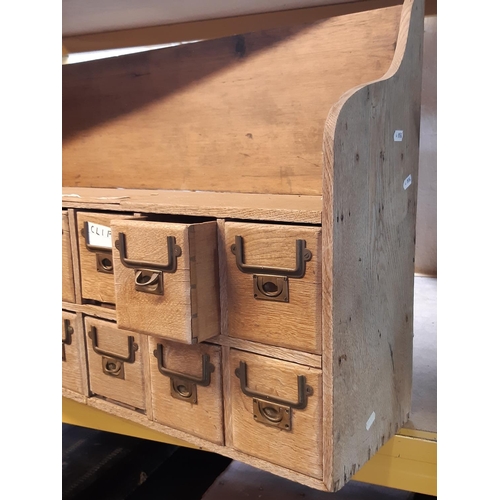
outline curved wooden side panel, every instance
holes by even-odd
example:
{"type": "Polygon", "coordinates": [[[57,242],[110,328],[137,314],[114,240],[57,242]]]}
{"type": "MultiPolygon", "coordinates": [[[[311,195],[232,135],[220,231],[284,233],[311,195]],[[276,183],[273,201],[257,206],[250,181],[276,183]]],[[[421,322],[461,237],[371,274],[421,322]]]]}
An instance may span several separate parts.
{"type": "Polygon", "coordinates": [[[396,51],[390,68],[382,79],[352,89],[332,108],[326,122],[324,138],[323,213],[323,292],[324,412],[325,427],[333,431],[325,434],[324,478],[327,488],[337,490],[407,421],[410,409],[412,365],[414,253],[419,141],[424,0],[406,0],[403,7],[396,51]]]}

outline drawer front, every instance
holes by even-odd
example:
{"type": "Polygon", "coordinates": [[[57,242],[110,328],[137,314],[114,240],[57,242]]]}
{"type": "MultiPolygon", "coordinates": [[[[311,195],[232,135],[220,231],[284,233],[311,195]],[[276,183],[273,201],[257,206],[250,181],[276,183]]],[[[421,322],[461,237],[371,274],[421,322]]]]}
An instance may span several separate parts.
{"type": "Polygon", "coordinates": [[[81,315],[64,311],[62,311],[62,387],[83,395],[88,395],[88,390],[86,366],[85,344],[83,336],[83,325],[81,315]]]}
{"type": "Polygon", "coordinates": [[[158,338],[149,337],[149,356],[151,379],[151,389],[153,420],[157,422],[186,432],[217,444],[223,445],[223,417],[221,371],[221,347],[204,344],[189,346],[163,340],[158,338]]]}
{"type": "Polygon", "coordinates": [[[117,328],[116,324],[102,320],[86,317],[85,322],[90,389],[92,393],[140,410],[146,410],[145,391],[144,368],[143,356],[147,348],[147,338],[140,334],[124,331],[117,328]]]}
{"type": "Polygon", "coordinates": [[[321,479],[322,475],[322,413],[321,374],[320,370],[238,350],[231,349],[230,358],[230,395],[232,440],[234,448],[251,455],[304,474],[321,479]]]}
{"type": "Polygon", "coordinates": [[[123,218],[123,215],[79,212],[77,214],[78,238],[82,294],[84,299],[113,304],[115,303],[114,272],[112,255],[111,220],[123,218]]]}
{"type": "Polygon", "coordinates": [[[74,303],[75,301],[75,287],[74,280],[72,256],[70,238],[68,214],[65,210],[62,213],[62,301],[74,303]]]}
{"type": "Polygon", "coordinates": [[[216,223],[185,224],[150,221],[125,220],[112,222],[112,236],[115,243],[114,256],[117,322],[119,327],[189,344],[202,341],[219,333],[219,299],[217,269],[216,223]]]}
{"type": "Polygon", "coordinates": [[[263,224],[225,223],[225,241],[227,264],[228,334],[233,337],[315,353],[321,353],[321,228],[263,224]]]}

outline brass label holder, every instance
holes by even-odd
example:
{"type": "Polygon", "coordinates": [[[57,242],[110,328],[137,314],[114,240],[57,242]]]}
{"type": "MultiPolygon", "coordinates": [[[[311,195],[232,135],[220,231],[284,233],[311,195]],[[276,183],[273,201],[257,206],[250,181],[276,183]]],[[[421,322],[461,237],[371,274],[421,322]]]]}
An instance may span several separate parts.
{"type": "Polygon", "coordinates": [[[90,229],[88,221],[84,221],[84,227],[81,232],[85,240],[85,244],[87,249],[95,254],[96,260],[96,270],[99,272],[109,274],[113,274],[113,269],[112,252],[111,248],[103,246],[93,245],[89,243],[90,239],[89,233],[90,229]]]}
{"type": "Polygon", "coordinates": [[[194,404],[197,404],[197,385],[205,387],[210,385],[211,381],[211,373],[215,371],[215,367],[210,361],[210,357],[207,353],[202,355],[202,377],[196,377],[169,370],[163,363],[163,345],[157,342],[157,348],[153,351],[153,355],[157,358],[157,363],[158,371],[163,375],[170,378],[171,396],[176,399],[194,404]]]}
{"type": "Polygon", "coordinates": [[[299,279],[304,277],[306,270],[306,262],[310,261],[312,257],[312,252],[306,248],[306,241],[301,239],[296,239],[296,268],[286,268],[259,266],[253,266],[245,263],[243,240],[242,236],[235,236],[235,243],[231,245],[231,252],[236,256],[236,265],[241,272],[249,274],[253,274],[253,294],[255,299],[283,302],[289,302],[289,278],[294,278],[299,279]]]}
{"type": "Polygon", "coordinates": [[[252,398],[253,402],[253,416],[254,420],[261,423],[288,431],[292,431],[292,409],[301,410],[307,408],[308,398],[313,395],[313,388],[306,384],[306,377],[302,375],[297,376],[298,392],[298,398],[297,402],[289,401],[276,397],[267,395],[256,391],[250,390],[247,383],[247,367],[246,362],[240,361],[239,367],[235,371],[236,378],[239,378],[241,391],[247,396],[252,398]]]}

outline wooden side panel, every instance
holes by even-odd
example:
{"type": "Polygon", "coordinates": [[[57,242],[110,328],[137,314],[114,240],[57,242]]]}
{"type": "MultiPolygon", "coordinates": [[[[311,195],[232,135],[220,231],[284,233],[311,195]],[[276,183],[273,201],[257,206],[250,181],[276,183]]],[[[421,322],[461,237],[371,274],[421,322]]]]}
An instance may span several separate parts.
{"type": "Polygon", "coordinates": [[[217,223],[214,221],[190,226],[188,230],[190,260],[192,325],[193,335],[201,342],[220,333],[220,309],[218,263],[217,223]]]}
{"type": "Polygon", "coordinates": [[[329,108],[344,92],[357,85],[381,77],[388,69],[393,57],[401,5],[335,17],[315,23],[254,33],[86,63],[63,66],[63,186],[141,188],[321,195],[322,133],[329,108]]]}
{"type": "Polygon", "coordinates": [[[231,426],[232,442],[235,449],[315,478],[322,478],[322,447],[321,374],[320,370],[241,351],[231,349],[230,357],[231,375],[231,426]],[[253,398],[243,394],[240,385],[240,379],[236,377],[235,371],[239,366],[241,360],[247,364],[247,381],[249,389],[274,397],[296,402],[298,397],[297,375],[305,375],[307,384],[313,388],[313,395],[308,398],[306,408],[302,410],[291,409],[291,430],[280,429],[256,421],[254,417],[253,398]]]}
{"type": "Polygon", "coordinates": [[[146,411],[146,402],[144,372],[144,350],[148,343],[143,341],[143,335],[118,329],[116,324],[105,321],[87,317],[85,321],[85,330],[87,335],[87,354],[89,371],[90,389],[92,393],[141,410],[146,411]],[[103,371],[103,357],[115,364],[119,356],[127,358],[130,352],[128,340],[131,335],[135,344],[135,358],[133,362],[123,362],[123,377],[111,376],[103,371]],[[95,345],[88,335],[92,327],[96,327],[97,339],[97,348],[107,354],[104,356],[94,350],[95,345]]]}
{"type": "Polygon", "coordinates": [[[67,211],[62,211],[62,301],[75,303],[76,300],[75,293],[75,287],[73,271],[73,265],[71,248],[69,224],[67,211]]]}
{"type": "MultiPolygon", "coordinates": [[[[327,436],[325,449],[333,450],[333,478],[333,489],[338,490],[398,429],[409,418],[411,391],[412,365],[414,260],[420,112],[422,49],[424,1],[420,0],[407,0],[404,5],[398,42],[394,63],[384,79],[351,91],[331,110],[325,131],[324,260],[324,338],[333,344],[324,343],[325,354],[334,353],[324,358],[325,377],[333,372],[333,395],[325,385],[325,409],[333,405],[333,434],[327,436]]],[[[331,415],[327,415],[325,425],[331,426],[331,415]]]]}
{"type": "Polygon", "coordinates": [[[177,343],[169,342],[149,336],[149,366],[150,364],[153,420],[160,423],[189,433],[212,442],[222,445],[224,440],[223,419],[221,361],[221,347],[202,344],[194,346],[187,346],[177,343]],[[163,345],[162,365],[168,370],[194,377],[201,378],[202,374],[202,358],[204,354],[208,355],[215,370],[210,374],[211,380],[207,387],[196,385],[196,404],[172,396],[171,387],[171,379],[161,373],[158,368],[158,359],[152,355],[159,342],[163,345]]]}
{"type": "Polygon", "coordinates": [[[321,353],[321,231],[319,227],[309,227],[227,222],[225,226],[225,241],[227,269],[228,331],[229,336],[262,343],[315,353],[321,353]],[[305,264],[306,268],[304,278],[288,278],[289,302],[281,302],[255,299],[254,294],[254,275],[241,272],[236,265],[236,257],[231,251],[231,245],[235,243],[235,236],[242,236],[245,265],[293,269],[297,266],[296,241],[301,239],[306,241],[306,248],[312,252],[312,259],[305,264]]]}

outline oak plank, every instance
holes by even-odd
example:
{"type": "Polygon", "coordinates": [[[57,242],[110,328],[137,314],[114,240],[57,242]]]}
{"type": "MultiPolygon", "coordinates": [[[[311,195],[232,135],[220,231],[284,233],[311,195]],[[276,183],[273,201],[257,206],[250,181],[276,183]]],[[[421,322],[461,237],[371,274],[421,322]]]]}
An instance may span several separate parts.
{"type": "Polygon", "coordinates": [[[211,191],[227,191],[229,184],[233,192],[314,195],[322,195],[322,137],[324,124],[332,103],[352,87],[382,77],[392,63],[401,7],[397,6],[354,13],[315,22],[206,41],[79,64],[63,66],[63,185],[81,187],[136,188],[211,191]]]}
{"type": "Polygon", "coordinates": [[[420,0],[407,0],[403,7],[395,56],[388,73],[380,80],[352,89],[331,109],[325,129],[324,147],[323,268],[323,352],[325,425],[334,432],[325,434],[325,479],[328,488],[337,491],[409,418],[412,375],[413,309],[415,233],[419,140],[424,3],[420,0]],[[397,129],[404,131],[402,140],[394,140],[397,129]]]}

